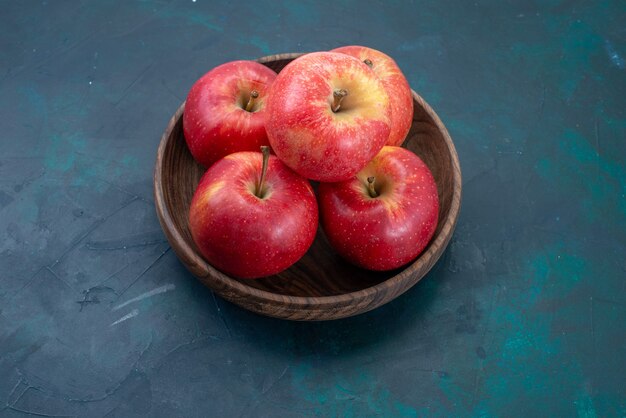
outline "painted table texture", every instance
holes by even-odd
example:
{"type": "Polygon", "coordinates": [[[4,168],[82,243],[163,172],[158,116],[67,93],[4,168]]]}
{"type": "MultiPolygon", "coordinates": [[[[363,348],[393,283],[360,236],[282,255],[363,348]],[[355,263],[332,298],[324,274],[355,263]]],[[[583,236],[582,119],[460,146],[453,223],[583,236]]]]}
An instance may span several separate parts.
{"type": "Polygon", "coordinates": [[[0,416],[219,417],[390,416],[560,416],[603,417],[626,416],[626,33],[623,1],[491,1],[385,2],[367,1],[297,2],[285,1],[162,1],[112,2],[53,1],[1,2],[0,20],[0,274],[0,416]],[[326,323],[296,323],[256,316],[214,296],[186,271],[169,247],[156,218],[152,193],[152,173],[159,137],[196,78],[220,63],[284,52],[326,50],[348,44],[368,45],[394,56],[413,87],[437,110],[455,141],[464,175],[462,209],[455,235],[442,259],[420,283],[387,306],[357,317],[326,323]]]}

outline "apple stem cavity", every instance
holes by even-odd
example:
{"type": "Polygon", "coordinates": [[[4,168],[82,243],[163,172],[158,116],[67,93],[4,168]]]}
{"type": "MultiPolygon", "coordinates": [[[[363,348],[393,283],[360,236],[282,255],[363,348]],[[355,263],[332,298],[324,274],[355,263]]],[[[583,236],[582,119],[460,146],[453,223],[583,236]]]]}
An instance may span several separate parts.
{"type": "Polygon", "coordinates": [[[370,197],[375,198],[379,196],[379,195],[375,189],[375,177],[371,176],[367,178],[368,185],[367,183],[368,191],[370,197]]]}
{"type": "Polygon", "coordinates": [[[269,161],[270,153],[270,146],[261,146],[260,148],[263,156],[261,174],[260,179],[255,192],[255,196],[263,200],[265,193],[265,179],[269,161]]]}
{"type": "Polygon", "coordinates": [[[372,68],[373,66],[373,62],[368,58],[363,61],[368,67],[372,68]]]}
{"type": "Polygon", "coordinates": [[[255,102],[255,99],[258,98],[259,94],[256,90],[254,90],[250,93],[250,97],[245,107],[245,111],[251,112],[255,102]]]}
{"type": "Polygon", "coordinates": [[[333,103],[331,107],[332,111],[336,113],[340,109],[342,100],[348,95],[348,91],[345,89],[335,89],[333,92],[333,103]]]}

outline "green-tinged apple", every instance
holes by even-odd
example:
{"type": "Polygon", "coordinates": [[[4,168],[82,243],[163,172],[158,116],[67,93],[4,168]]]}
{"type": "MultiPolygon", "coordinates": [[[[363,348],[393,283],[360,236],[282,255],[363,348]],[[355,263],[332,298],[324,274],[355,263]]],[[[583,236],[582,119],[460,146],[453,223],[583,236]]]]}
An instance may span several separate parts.
{"type": "Polygon", "coordinates": [[[313,242],[318,224],[318,209],[314,193],[309,182],[295,173],[269,153],[269,147],[262,147],[263,152],[239,152],[228,155],[210,167],[201,179],[192,201],[189,216],[189,223],[192,236],[198,248],[207,261],[219,270],[240,278],[258,278],[279,273],[298,261],[306,252],[313,242]]]}
{"type": "Polygon", "coordinates": [[[278,75],[272,86],[272,92],[267,101],[267,115],[266,130],[273,150],[281,161],[304,177],[319,181],[332,182],[350,179],[373,158],[387,141],[390,132],[391,110],[387,93],[382,83],[367,65],[355,58],[344,54],[329,52],[317,52],[304,55],[289,63],[278,75]]]}
{"type": "Polygon", "coordinates": [[[423,161],[417,156],[404,148],[385,146],[375,158],[353,178],[343,182],[333,183],[321,183],[318,188],[321,223],[332,247],[342,256],[352,263],[367,269],[380,271],[393,269],[403,266],[418,256],[426,246],[433,235],[437,225],[439,205],[437,187],[431,172],[423,161]]]}
{"type": "Polygon", "coordinates": [[[390,103],[392,110],[390,135],[385,145],[399,146],[403,143],[411,127],[414,111],[412,93],[408,82],[401,70],[394,60],[384,53],[374,49],[362,46],[345,46],[333,50],[332,52],[338,52],[352,56],[362,61],[372,69],[382,82],[389,96],[390,103]]]}
{"type": "Polygon", "coordinates": [[[208,72],[193,85],[186,100],[183,118],[183,130],[188,147],[196,161],[207,167],[226,155],[241,151],[258,151],[260,146],[269,144],[265,130],[266,112],[265,106],[269,90],[276,76],[275,72],[261,64],[251,61],[233,61],[219,66],[208,72]]]}

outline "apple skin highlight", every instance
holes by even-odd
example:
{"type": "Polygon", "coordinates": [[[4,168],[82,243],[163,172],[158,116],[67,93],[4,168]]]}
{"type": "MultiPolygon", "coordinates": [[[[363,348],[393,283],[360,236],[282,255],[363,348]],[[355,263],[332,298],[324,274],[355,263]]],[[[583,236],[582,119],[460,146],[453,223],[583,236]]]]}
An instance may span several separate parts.
{"type": "Polygon", "coordinates": [[[262,154],[257,152],[239,152],[227,156],[213,165],[201,179],[191,204],[189,218],[191,234],[199,250],[209,263],[223,272],[241,278],[258,278],[276,274],[286,269],[300,259],[313,243],[318,226],[318,208],[313,190],[309,182],[289,169],[274,156],[269,156],[262,197],[255,196],[262,168],[262,154]]]}
{"type": "Polygon", "coordinates": [[[334,182],[350,179],[378,153],[389,137],[390,130],[391,112],[388,95],[382,83],[366,64],[348,55],[330,52],[316,52],[299,57],[286,66],[279,74],[273,84],[271,94],[267,101],[267,116],[266,129],[272,149],[285,164],[304,177],[323,182],[334,182]],[[334,92],[346,89],[347,94],[337,111],[333,111],[334,92]]]}
{"type": "Polygon", "coordinates": [[[339,254],[352,263],[363,268],[380,271],[395,269],[409,263],[422,252],[434,234],[437,225],[439,206],[437,187],[431,172],[423,161],[417,156],[404,148],[385,146],[375,158],[353,178],[342,182],[332,183],[320,183],[318,191],[321,223],[330,243],[339,254]],[[374,178],[377,197],[372,197],[368,190],[368,178],[374,178]]]}

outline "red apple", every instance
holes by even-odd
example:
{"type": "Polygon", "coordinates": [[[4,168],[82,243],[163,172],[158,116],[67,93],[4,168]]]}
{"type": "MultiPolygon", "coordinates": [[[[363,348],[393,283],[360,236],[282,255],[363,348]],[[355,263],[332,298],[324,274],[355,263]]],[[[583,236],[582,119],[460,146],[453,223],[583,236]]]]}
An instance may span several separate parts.
{"type": "Polygon", "coordinates": [[[426,246],[433,235],[437,225],[439,204],[436,184],[430,170],[420,158],[404,148],[385,146],[373,160],[352,179],[336,183],[321,183],[318,188],[321,223],[330,243],[336,251],[350,262],[366,269],[383,271],[397,268],[413,260],[426,246]]]}
{"type": "Polygon", "coordinates": [[[189,216],[191,234],[200,251],[209,263],[225,273],[242,278],[257,278],[279,273],[298,261],[306,252],[313,242],[318,224],[318,209],[314,193],[309,182],[292,171],[275,157],[269,155],[269,147],[264,147],[263,156],[257,152],[241,152],[228,155],[210,167],[201,179],[192,201],[189,216]]]}
{"type": "Polygon", "coordinates": [[[183,118],[184,135],[188,146],[194,158],[201,164],[207,167],[226,155],[241,151],[258,151],[260,146],[269,144],[265,130],[266,112],[266,103],[268,91],[276,76],[275,72],[261,64],[251,61],[233,61],[219,66],[208,72],[193,85],[187,97],[183,118]]]}
{"type": "Polygon", "coordinates": [[[350,55],[364,62],[371,67],[375,74],[379,77],[388,93],[392,110],[391,119],[391,131],[388,139],[385,145],[401,145],[405,139],[411,127],[413,116],[413,100],[411,90],[408,82],[399,67],[393,59],[387,55],[377,50],[362,46],[345,46],[332,51],[350,55]]]}
{"type": "Polygon", "coordinates": [[[355,58],[343,54],[328,52],[317,52],[304,55],[291,62],[278,75],[272,87],[272,93],[267,101],[268,118],[266,128],[272,149],[285,164],[304,177],[315,180],[329,182],[345,180],[353,176],[378,153],[389,137],[391,112],[388,96],[383,85],[369,67],[355,58]]]}

